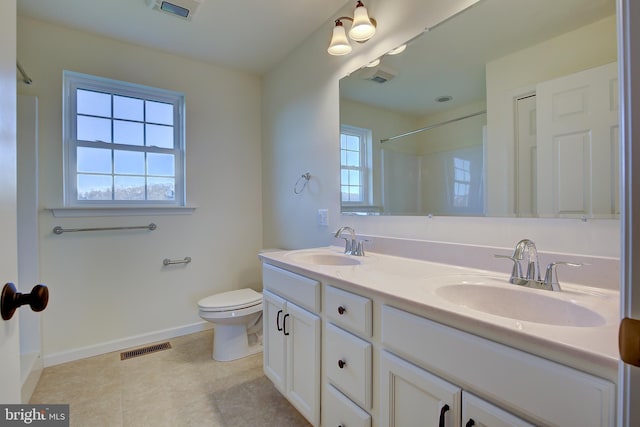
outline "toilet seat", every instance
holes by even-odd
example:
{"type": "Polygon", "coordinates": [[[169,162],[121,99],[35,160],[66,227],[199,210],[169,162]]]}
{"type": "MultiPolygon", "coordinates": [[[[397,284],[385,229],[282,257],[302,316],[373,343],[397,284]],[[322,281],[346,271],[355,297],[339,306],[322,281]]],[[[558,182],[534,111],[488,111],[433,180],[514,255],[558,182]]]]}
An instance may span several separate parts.
{"type": "Polygon", "coordinates": [[[206,312],[223,312],[243,309],[255,306],[262,303],[262,294],[251,289],[245,288],[247,289],[242,289],[225,292],[217,294],[201,299],[198,303],[199,309],[206,312]]]}

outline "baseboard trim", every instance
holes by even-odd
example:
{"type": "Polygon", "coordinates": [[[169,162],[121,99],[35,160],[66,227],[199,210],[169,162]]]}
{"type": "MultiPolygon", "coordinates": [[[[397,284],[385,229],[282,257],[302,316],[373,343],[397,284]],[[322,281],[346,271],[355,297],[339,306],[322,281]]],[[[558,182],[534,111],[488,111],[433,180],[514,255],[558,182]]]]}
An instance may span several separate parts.
{"type": "Polygon", "coordinates": [[[180,336],[211,329],[214,326],[209,322],[204,321],[179,327],[162,330],[98,344],[52,354],[44,356],[44,367],[52,366],[81,359],[121,350],[132,347],[144,345],[158,341],[169,339],[180,336]]]}
{"type": "Polygon", "coordinates": [[[40,354],[37,354],[21,355],[21,377],[22,382],[21,393],[21,400],[23,404],[28,404],[34,392],[43,370],[43,360],[40,354]]]}

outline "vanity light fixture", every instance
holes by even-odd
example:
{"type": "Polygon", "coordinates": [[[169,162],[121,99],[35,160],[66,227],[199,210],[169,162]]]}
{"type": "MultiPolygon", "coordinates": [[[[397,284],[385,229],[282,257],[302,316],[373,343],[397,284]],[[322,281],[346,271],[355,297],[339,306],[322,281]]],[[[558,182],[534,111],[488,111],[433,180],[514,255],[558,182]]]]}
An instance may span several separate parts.
{"type": "Polygon", "coordinates": [[[380,58],[377,58],[366,65],[367,68],[371,68],[376,67],[380,64],[381,61],[380,58]]]}
{"type": "Polygon", "coordinates": [[[369,17],[367,10],[362,2],[358,0],[354,12],[353,18],[345,16],[336,19],[330,44],[327,50],[329,54],[338,56],[347,54],[351,52],[352,48],[350,44],[342,21],[347,20],[351,22],[351,27],[348,33],[349,37],[354,41],[362,43],[370,39],[376,33],[376,21],[369,17]]]}
{"type": "Polygon", "coordinates": [[[405,51],[407,47],[407,44],[403,44],[387,52],[387,55],[397,55],[405,51]]]}

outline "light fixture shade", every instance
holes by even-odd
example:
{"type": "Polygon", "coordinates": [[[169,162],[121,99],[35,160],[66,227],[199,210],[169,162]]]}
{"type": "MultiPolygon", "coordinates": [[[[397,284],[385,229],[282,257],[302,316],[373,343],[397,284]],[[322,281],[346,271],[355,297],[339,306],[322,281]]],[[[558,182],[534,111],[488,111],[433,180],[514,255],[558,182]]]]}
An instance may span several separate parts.
{"type": "Polygon", "coordinates": [[[407,45],[405,44],[403,44],[387,52],[387,55],[397,55],[405,51],[407,47],[407,45]]]}
{"type": "Polygon", "coordinates": [[[344,27],[341,21],[336,21],[336,24],[334,28],[330,44],[327,50],[329,54],[337,56],[341,55],[345,55],[351,52],[352,48],[347,38],[344,27]]]}
{"type": "Polygon", "coordinates": [[[380,64],[381,61],[380,58],[377,58],[366,65],[367,68],[371,68],[376,67],[380,64]]]}
{"type": "Polygon", "coordinates": [[[348,36],[353,40],[359,42],[363,42],[371,38],[375,34],[376,30],[368,15],[367,9],[364,6],[359,0],[354,12],[353,22],[348,36]]]}

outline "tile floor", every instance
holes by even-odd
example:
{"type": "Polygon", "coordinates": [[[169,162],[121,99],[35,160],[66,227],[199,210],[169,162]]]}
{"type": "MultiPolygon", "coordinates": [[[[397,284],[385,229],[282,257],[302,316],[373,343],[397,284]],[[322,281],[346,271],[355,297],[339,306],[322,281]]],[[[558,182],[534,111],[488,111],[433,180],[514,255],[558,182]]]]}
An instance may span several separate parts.
{"type": "Polygon", "coordinates": [[[70,425],[80,427],[194,426],[233,427],[305,427],[310,425],[280,394],[263,374],[261,353],[234,362],[216,362],[211,357],[213,330],[170,339],[173,348],[121,361],[120,351],[45,368],[31,400],[32,404],[70,403],[70,425]]]}

